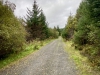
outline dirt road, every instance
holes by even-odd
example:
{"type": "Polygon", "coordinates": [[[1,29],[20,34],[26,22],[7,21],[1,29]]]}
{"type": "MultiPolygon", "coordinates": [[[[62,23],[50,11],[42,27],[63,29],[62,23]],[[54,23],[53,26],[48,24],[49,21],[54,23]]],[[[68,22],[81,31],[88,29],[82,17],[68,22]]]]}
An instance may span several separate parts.
{"type": "Polygon", "coordinates": [[[75,65],[73,63],[69,58],[68,54],[65,52],[64,48],[64,44],[61,39],[60,37],[59,39],[55,40],[38,51],[37,52],[30,55],[19,61],[15,63],[9,67],[6,68],[2,70],[0,70],[0,75],[77,75],[77,70],[75,69],[75,65]]]}

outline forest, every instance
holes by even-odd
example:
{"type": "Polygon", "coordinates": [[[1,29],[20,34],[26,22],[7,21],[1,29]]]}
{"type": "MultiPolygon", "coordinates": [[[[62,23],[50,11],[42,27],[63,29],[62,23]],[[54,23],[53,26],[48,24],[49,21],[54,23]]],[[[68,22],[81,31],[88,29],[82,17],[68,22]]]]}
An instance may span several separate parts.
{"type": "Polygon", "coordinates": [[[50,39],[57,38],[59,34],[59,30],[58,32],[59,27],[49,28],[48,25],[49,24],[46,20],[46,18],[43,12],[43,10],[38,7],[40,6],[38,6],[36,1],[34,1],[32,11],[28,9],[27,8],[27,12],[26,16],[28,16],[24,19],[20,18],[18,18],[14,15],[14,11],[16,7],[16,5],[15,4],[8,1],[7,0],[4,4],[1,0],[0,3],[0,58],[2,58],[6,56],[7,56],[8,58],[9,54],[15,53],[19,53],[23,50],[25,49],[25,45],[26,43],[30,43],[35,40],[42,41],[48,39],[50,39]]]}
{"type": "Polygon", "coordinates": [[[59,26],[52,28],[49,27],[49,23],[48,23],[45,15],[43,11],[44,10],[40,8],[36,1],[37,0],[34,0],[33,6],[31,10],[27,8],[27,13],[25,18],[19,18],[15,16],[14,11],[16,7],[16,5],[15,4],[8,1],[7,0],[4,4],[1,0],[0,3],[0,60],[4,59],[8,57],[12,54],[18,54],[26,49],[26,45],[28,46],[29,44],[34,42],[35,41],[44,41],[50,39],[56,39],[60,36],[61,36],[67,41],[71,41],[73,42],[72,46],[74,46],[74,48],[79,50],[81,55],[82,55],[88,58],[88,59],[92,64],[93,66],[97,66],[100,70],[100,0],[82,0],[78,9],[75,15],[72,15],[70,12],[70,15],[67,20],[67,22],[64,28],[63,29],[59,28],[59,26]]]}
{"type": "Polygon", "coordinates": [[[71,13],[68,19],[68,21],[64,29],[63,28],[62,37],[65,38],[68,42],[70,39],[73,43],[73,47],[74,45],[75,49],[78,49],[82,55],[86,56],[92,64],[94,66],[98,66],[99,69],[100,65],[100,0],[83,0],[80,4],[79,8],[77,10],[76,15],[72,15],[71,13]]]}

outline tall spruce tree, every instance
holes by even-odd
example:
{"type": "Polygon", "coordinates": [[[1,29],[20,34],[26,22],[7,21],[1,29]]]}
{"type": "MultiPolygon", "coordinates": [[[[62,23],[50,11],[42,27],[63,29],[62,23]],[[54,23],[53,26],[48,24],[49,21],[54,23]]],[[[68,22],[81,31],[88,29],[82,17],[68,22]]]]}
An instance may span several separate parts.
{"type": "Polygon", "coordinates": [[[92,45],[93,43],[95,47],[96,46],[100,47],[100,42],[99,37],[100,39],[100,33],[99,35],[100,31],[100,15],[99,17],[100,13],[100,1],[98,0],[93,1],[91,0],[87,0],[88,2],[89,7],[90,19],[91,20],[89,28],[90,30],[90,32],[88,36],[89,36],[89,41],[90,41],[92,45]]]}
{"type": "Polygon", "coordinates": [[[46,20],[46,18],[43,12],[43,10],[41,10],[41,13],[39,17],[40,18],[39,23],[40,26],[39,26],[41,29],[41,35],[40,33],[41,37],[41,40],[48,38],[48,26],[46,20]]]}
{"type": "Polygon", "coordinates": [[[99,17],[100,13],[100,0],[96,0],[92,1],[93,0],[87,0],[89,7],[89,11],[90,15],[89,13],[90,17],[90,21],[91,19],[90,26],[88,28],[90,29],[90,33],[88,35],[89,41],[90,43],[88,44],[92,45],[92,47],[89,51],[88,53],[90,56],[91,57],[90,60],[93,61],[98,65],[100,64],[100,60],[99,62],[100,58],[100,54],[99,56],[100,52],[100,15],[99,17]],[[95,58],[94,60],[92,59],[95,58]]]}
{"type": "Polygon", "coordinates": [[[100,40],[96,39],[100,37],[99,35],[99,31],[100,23],[99,24],[100,17],[97,15],[100,15],[99,11],[100,13],[100,7],[99,9],[100,3],[99,4],[100,1],[98,0],[94,0],[96,1],[90,0],[83,0],[83,2],[81,3],[76,15],[77,19],[78,19],[78,23],[76,27],[75,37],[74,40],[75,38],[74,42],[80,45],[89,44],[93,44],[98,42],[99,45],[99,41],[100,40]]]}
{"type": "Polygon", "coordinates": [[[40,33],[39,26],[39,21],[40,9],[37,4],[36,0],[34,0],[33,8],[32,11],[28,9],[27,22],[27,24],[30,29],[29,31],[32,36],[33,39],[39,38],[38,32],[39,33],[40,33]]]}
{"type": "Polygon", "coordinates": [[[78,20],[78,24],[76,26],[76,31],[74,37],[74,43],[76,43],[78,45],[83,45],[87,44],[89,40],[88,41],[88,36],[89,30],[88,28],[90,21],[89,15],[88,12],[89,14],[88,10],[88,6],[86,1],[83,1],[80,5],[78,11],[77,10],[77,15],[76,16],[78,20]]]}
{"type": "Polygon", "coordinates": [[[43,11],[38,7],[36,0],[34,0],[33,8],[32,11],[28,9],[27,22],[28,28],[29,26],[29,31],[32,36],[32,40],[33,39],[39,38],[41,40],[46,39],[48,36],[48,27],[46,22],[46,18],[44,14],[43,15],[43,11]]]}

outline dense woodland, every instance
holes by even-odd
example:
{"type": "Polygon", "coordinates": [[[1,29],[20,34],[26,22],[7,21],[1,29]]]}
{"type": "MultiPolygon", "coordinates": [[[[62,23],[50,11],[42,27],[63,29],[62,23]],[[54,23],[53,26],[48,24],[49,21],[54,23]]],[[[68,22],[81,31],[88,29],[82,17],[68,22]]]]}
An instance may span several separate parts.
{"type": "Polygon", "coordinates": [[[24,50],[26,42],[27,43],[34,42],[34,40],[42,41],[46,39],[49,39],[58,38],[58,36],[63,35],[61,36],[67,40],[72,40],[73,42],[73,47],[74,45],[76,49],[80,50],[80,53],[85,56],[88,57],[89,61],[94,65],[92,66],[100,66],[100,0],[83,0],[80,4],[79,8],[77,10],[77,14],[73,16],[71,13],[68,19],[67,23],[64,29],[60,29],[59,26],[53,28],[49,28],[48,25],[50,24],[46,21],[46,17],[45,14],[44,14],[42,9],[38,6],[36,1],[34,0],[34,1],[33,5],[32,10],[27,9],[26,19],[25,17],[25,19],[19,18],[18,18],[14,15],[14,11],[16,7],[16,5],[15,4],[8,1],[7,0],[4,4],[1,0],[0,3],[0,58],[7,56],[12,53],[18,53],[23,50],[24,50]]]}
{"type": "Polygon", "coordinates": [[[80,53],[87,57],[88,57],[89,61],[94,65],[92,66],[100,66],[100,0],[83,0],[80,5],[78,9],[77,10],[76,16],[75,14],[74,16],[70,14],[69,19],[68,17],[68,21],[62,33],[62,36],[67,40],[72,40],[76,49],[80,50],[80,53]]]}
{"type": "Polygon", "coordinates": [[[25,46],[24,45],[28,42],[30,43],[32,40],[34,43],[34,40],[43,41],[43,40],[51,38],[51,39],[56,38],[58,37],[59,33],[57,29],[57,27],[51,28],[48,27],[48,21],[47,23],[46,18],[44,14],[42,9],[38,8],[40,7],[38,6],[36,1],[34,0],[32,11],[28,9],[27,10],[27,14],[25,20],[20,18],[18,18],[14,15],[14,11],[16,7],[16,5],[15,4],[8,1],[4,2],[0,1],[0,58],[7,56],[9,56],[9,54],[14,53],[18,53],[23,50],[24,50],[25,46]]]}

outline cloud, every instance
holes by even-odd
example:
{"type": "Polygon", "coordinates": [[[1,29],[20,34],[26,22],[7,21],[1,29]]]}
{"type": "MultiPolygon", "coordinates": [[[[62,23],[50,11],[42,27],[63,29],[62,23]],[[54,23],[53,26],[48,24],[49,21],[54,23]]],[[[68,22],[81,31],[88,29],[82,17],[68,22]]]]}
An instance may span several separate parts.
{"type": "MultiPolygon", "coordinates": [[[[53,27],[59,25],[59,27],[63,28],[65,25],[67,21],[67,19],[70,14],[70,11],[74,16],[75,14],[77,9],[81,1],[82,0],[37,0],[37,4],[38,4],[40,8],[42,8],[49,24],[49,27],[53,27]]],[[[15,3],[17,7],[16,6],[15,15],[18,16],[22,16],[20,17],[26,16],[27,12],[27,8],[32,9],[32,6],[34,2],[34,0],[8,0],[11,2],[15,3]]]]}

